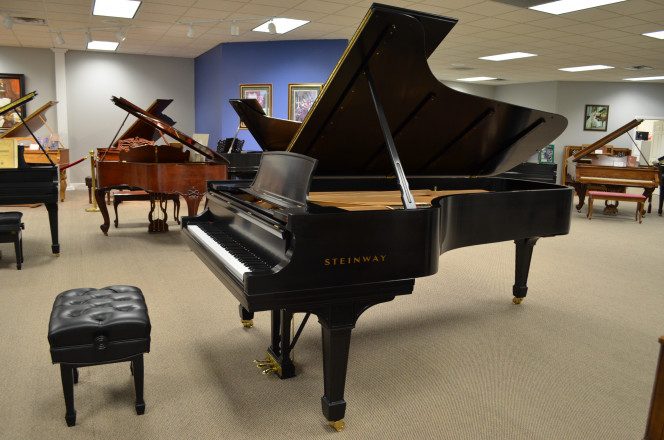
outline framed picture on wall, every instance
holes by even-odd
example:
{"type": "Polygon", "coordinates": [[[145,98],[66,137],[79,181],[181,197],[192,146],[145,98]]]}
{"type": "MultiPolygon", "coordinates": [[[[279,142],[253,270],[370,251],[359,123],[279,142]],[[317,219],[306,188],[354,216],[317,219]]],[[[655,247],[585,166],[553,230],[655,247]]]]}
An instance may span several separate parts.
{"type": "Polygon", "coordinates": [[[609,105],[586,105],[585,109],[584,131],[607,131],[609,109],[609,105]]]}
{"type": "Polygon", "coordinates": [[[288,119],[294,121],[303,122],[306,116],[313,105],[321,90],[323,84],[289,84],[288,115],[288,119]]]}
{"type": "MultiPolygon", "coordinates": [[[[22,74],[10,74],[0,73],[0,107],[8,104],[25,95],[25,76],[22,74]]],[[[14,110],[6,113],[0,117],[0,132],[3,132],[22,122],[14,110]]],[[[26,114],[25,104],[16,109],[23,118],[26,114]]]]}
{"type": "Polygon", "coordinates": [[[555,145],[551,144],[539,151],[539,161],[538,159],[539,164],[553,164],[554,162],[554,146],[555,145]]]}
{"type": "MultiPolygon", "coordinates": [[[[240,99],[256,99],[267,116],[272,116],[272,84],[240,84],[240,99]]],[[[247,129],[243,122],[241,123],[241,128],[247,129]]]]}

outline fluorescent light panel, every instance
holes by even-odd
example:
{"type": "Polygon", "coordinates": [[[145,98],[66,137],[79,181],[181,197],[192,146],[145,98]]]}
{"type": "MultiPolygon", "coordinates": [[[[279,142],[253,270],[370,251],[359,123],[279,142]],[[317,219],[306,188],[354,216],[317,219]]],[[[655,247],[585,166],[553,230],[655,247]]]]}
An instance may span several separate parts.
{"type": "Polygon", "coordinates": [[[664,80],[664,76],[654,76],[650,77],[640,77],[628,78],[624,78],[624,80],[631,81],[647,81],[660,80],[664,80]]]}
{"type": "Polygon", "coordinates": [[[664,29],[663,31],[659,31],[646,33],[642,34],[642,35],[654,38],[660,39],[664,39],[664,29]]]}
{"type": "Polygon", "coordinates": [[[115,51],[120,43],[116,42],[103,41],[93,40],[87,44],[87,49],[96,50],[111,51],[115,51]]]}
{"type": "Polygon", "coordinates": [[[109,16],[123,18],[134,18],[135,15],[142,1],[134,0],[95,0],[93,11],[93,15],[109,16]]]}
{"type": "Polygon", "coordinates": [[[535,10],[551,14],[558,15],[581,10],[598,7],[610,4],[621,2],[626,0],[561,0],[530,7],[529,9],[535,10]]]}
{"type": "Polygon", "coordinates": [[[586,66],[579,66],[577,67],[561,68],[557,70],[572,72],[588,71],[597,70],[608,69],[612,69],[615,67],[603,65],[590,65],[586,66]]]}
{"type": "Polygon", "coordinates": [[[283,34],[306,24],[310,21],[292,19],[286,18],[276,18],[268,21],[253,29],[253,31],[260,32],[264,32],[269,33],[269,24],[273,22],[276,28],[276,33],[283,34]]]}
{"type": "Polygon", "coordinates": [[[521,52],[511,52],[513,53],[508,53],[496,55],[491,56],[481,57],[479,59],[495,61],[501,61],[521,58],[537,56],[536,54],[527,53],[521,52]]]}
{"type": "Polygon", "coordinates": [[[470,77],[468,78],[461,78],[456,80],[459,81],[472,82],[485,81],[495,80],[498,78],[490,77],[470,77]]]}

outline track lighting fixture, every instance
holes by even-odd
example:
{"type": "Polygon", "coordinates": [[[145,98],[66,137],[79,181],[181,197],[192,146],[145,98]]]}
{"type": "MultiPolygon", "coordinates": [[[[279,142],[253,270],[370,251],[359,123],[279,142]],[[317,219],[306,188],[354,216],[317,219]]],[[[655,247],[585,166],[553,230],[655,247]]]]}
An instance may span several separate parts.
{"type": "Polygon", "coordinates": [[[190,23],[187,33],[187,37],[190,38],[194,38],[195,36],[195,30],[192,23],[191,25],[190,23]]]}
{"type": "Polygon", "coordinates": [[[124,34],[122,33],[122,29],[119,29],[116,33],[115,35],[119,42],[123,42],[126,38],[124,34]]]}
{"type": "Polygon", "coordinates": [[[276,26],[273,21],[270,21],[268,25],[268,32],[271,34],[276,34],[276,26]]]}
{"type": "Polygon", "coordinates": [[[239,32],[239,27],[234,21],[232,25],[231,24],[230,32],[232,36],[238,36],[240,31],[239,32]]]}
{"type": "Polygon", "coordinates": [[[6,29],[10,29],[11,31],[13,24],[13,20],[11,17],[7,16],[4,20],[3,24],[6,29]]]}
{"type": "Polygon", "coordinates": [[[59,45],[63,45],[65,42],[62,36],[61,32],[57,32],[56,35],[56,43],[59,45]]]}
{"type": "Polygon", "coordinates": [[[92,40],[91,34],[89,30],[87,32],[86,30],[85,37],[86,43],[90,43],[92,40]]]}

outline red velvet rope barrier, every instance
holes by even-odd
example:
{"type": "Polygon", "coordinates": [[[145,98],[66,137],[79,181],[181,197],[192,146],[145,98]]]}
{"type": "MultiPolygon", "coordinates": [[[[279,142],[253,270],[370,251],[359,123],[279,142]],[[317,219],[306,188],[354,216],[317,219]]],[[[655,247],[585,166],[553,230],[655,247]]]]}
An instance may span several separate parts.
{"type": "Polygon", "coordinates": [[[86,156],[74,162],[60,167],[60,170],[64,170],[70,167],[79,163],[80,163],[90,157],[88,156],[86,156]]]}

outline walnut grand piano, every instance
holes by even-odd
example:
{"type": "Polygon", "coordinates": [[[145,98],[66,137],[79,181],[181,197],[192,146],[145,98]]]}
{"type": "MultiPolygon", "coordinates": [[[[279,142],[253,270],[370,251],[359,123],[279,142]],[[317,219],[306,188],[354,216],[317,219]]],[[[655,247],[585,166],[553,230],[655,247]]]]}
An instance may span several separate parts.
{"type": "Polygon", "coordinates": [[[432,75],[426,60],[456,23],[454,19],[374,3],[285,152],[265,152],[254,181],[208,181],[208,207],[200,216],[183,218],[183,231],[192,249],[239,301],[242,320],[249,321],[255,311],[272,311],[272,335],[267,358],[260,365],[286,379],[296,373],[290,355],[300,330],[290,339],[289,321],[294,312],[317,315],[322,331],[324,394],[321,399],[323,414],[333,427],[341,430],[346,407],[344,392],[351,333],[359,316],[370,307],[413,292],[415,278],[436,274],[441,253],[460,247],[509,240],[516,243],[516,266],[513,302],[518,303],[526,296],[529,265],[537,238],[568,233],[573,196],[572,188],[540,182],[487,177],[510,170],[556,138],[568,124],[562,116],[468,95],[447,88],[432,75]]]}

